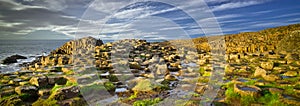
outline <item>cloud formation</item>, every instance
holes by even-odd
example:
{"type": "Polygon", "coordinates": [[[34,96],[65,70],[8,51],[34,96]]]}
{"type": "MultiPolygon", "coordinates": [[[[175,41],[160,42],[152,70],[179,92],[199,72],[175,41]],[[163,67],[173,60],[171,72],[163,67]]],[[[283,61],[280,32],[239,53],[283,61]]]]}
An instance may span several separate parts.
{"type": "MultiPolygon", "coordinates": [[[[37,31],[46,30],[46,33],[53,32],[58,33],[72,37],[77,34],[87,36],[96,36],[105,39],[110,39],[121,38],[121,36],[129,36],[153,39],[168,39],[177,37],[181,35],[196,37],[206,34],[211,35],[215,33],[204,33],[198,25],[199,25],[211,32],[219,27],[213,24],[216,18],[224,33],[235,33],[247,31],[253,31],[260,29],[296,23],[299,22],[299,11],[291,11],[298,9],[297,6],[290,4],[289,7],[274,9],[270,7],[284,3],[278,3],[280,1],[264,0],[204,0],[208,5],[211,10],[203,10],[206,5],[202,0],[189,0],[185,1],[179,0],[175,0],[176,4],[180,4],[182,5],[173,7],[169,5],[155,4],[148,3],[144,4],[141,2],[128,4],[129,2],[135,0],[101,0],[101,2],[95,2],[92,0],[0,0],[0,39],[8,39],[21,38],[37,31]],[[215,17],[208,17],[202,14],[206,14],[210,11],[214,12],[215,17]],[[198,14],[194,17],[189,16],[184,12],[198,14]],[[270,6],[269,9],[261,4],[266,4],[270,6]],[[196,23],[193,21],[198,21],[201,23],[196,23]],[[78,25],[83,27],[77,28],[78,25]],[[288,12],[282,12],[288,10],[288,12]]],[[[284,2],[289,3],[288,1],[284,2]]]]}

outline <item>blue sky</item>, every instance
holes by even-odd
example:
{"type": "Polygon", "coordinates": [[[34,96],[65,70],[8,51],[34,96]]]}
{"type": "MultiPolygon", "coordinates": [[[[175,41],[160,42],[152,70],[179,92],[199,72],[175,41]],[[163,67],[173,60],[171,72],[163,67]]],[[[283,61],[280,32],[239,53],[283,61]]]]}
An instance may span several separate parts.
{"type": "Polygon", "coordinates": [[[233,34],[242,32],[257,31],[268,28],[292,24],[296,24],[300,22],[300,0],[154,0],[150,2],[143,2],[140,0],[55,0],[0,0],[0,39],[63,39],[86,36],[92,36],[106,40],[130,38],[138,38],[150,40],[195,38],[195,37],[225,34],[233,34]]]}

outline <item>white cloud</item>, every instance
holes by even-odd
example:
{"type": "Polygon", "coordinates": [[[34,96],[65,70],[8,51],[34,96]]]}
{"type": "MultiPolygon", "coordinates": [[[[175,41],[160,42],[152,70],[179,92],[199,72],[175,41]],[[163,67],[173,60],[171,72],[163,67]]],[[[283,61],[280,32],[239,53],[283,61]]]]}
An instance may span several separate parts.
{"type": "Polygon", "coordinates": [[[25,24],[23,23],[17,22],[13,23],[11,22],[9,23],[2,20],[0,20],[0,27],[14,27],[15,26],[25,24]]]}
{"type": "Polygon", "coordinates": [[[265,2],[264,0],[260,1],[255,1],[257,0],[253,1],[254,0],[250,1],[245,1],[231,2],[215,6],[214,6],[210,9],[213,11],[221,11],[229,9],[239,8],[248,6],[260,4],[265,2]]]}

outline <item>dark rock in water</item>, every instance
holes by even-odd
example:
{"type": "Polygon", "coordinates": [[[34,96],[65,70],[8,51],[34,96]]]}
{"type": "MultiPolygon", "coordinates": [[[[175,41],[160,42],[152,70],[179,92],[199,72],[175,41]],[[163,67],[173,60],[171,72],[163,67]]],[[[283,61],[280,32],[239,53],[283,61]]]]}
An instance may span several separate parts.
{"type": "Polygon", "coordinates": [[[28,58],[20,55],[15,54],[17,55],[13,55],[4,59],[3,62],[3,64],[6,64],[17,63],[17,59],[26,59],[28,58]]]}

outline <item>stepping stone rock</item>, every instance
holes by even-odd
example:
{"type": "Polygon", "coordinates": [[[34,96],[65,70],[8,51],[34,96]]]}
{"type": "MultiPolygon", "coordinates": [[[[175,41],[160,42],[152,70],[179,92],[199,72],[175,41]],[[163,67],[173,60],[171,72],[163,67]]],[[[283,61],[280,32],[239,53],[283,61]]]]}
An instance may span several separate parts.
{"type": "Polygon", "coordinates": [[[59,89],[48,98],[52,99],[51,98],[56,100],[60,100],[59,101],[68,99],[79,96],[80,94],[80,90],[78,86],[69,86],[71,87],[67,87],[59,89]]]}
{"type": "Polygon", "coordinates": [[[243,96],[247,96],[258,97],[260,96],[260,91],[262,91],[259,87],[253,86],[249,86],[238,84],[234,84],[234,92],[238,93],[243,96]]]}
{"type": "Polygon", "coordinates": [[[272,62],[261,62],[261,67],[266,70],[272,70],[274,66],[274,63],[272,62]]]}
{"type": "Polygon", "coordinates": [[[256,67],[255,74],[254,72],[254,77],[262,77],[266,76],[266,72],[267,74],[266,70],[262,69],[263,68],[256,67]]]}
{"type": "Polygon", "coordinates": [[[297,76],[298,73],[295,71],[288,71],[282,75],[286,76],[293,77],[297,76]]]}

